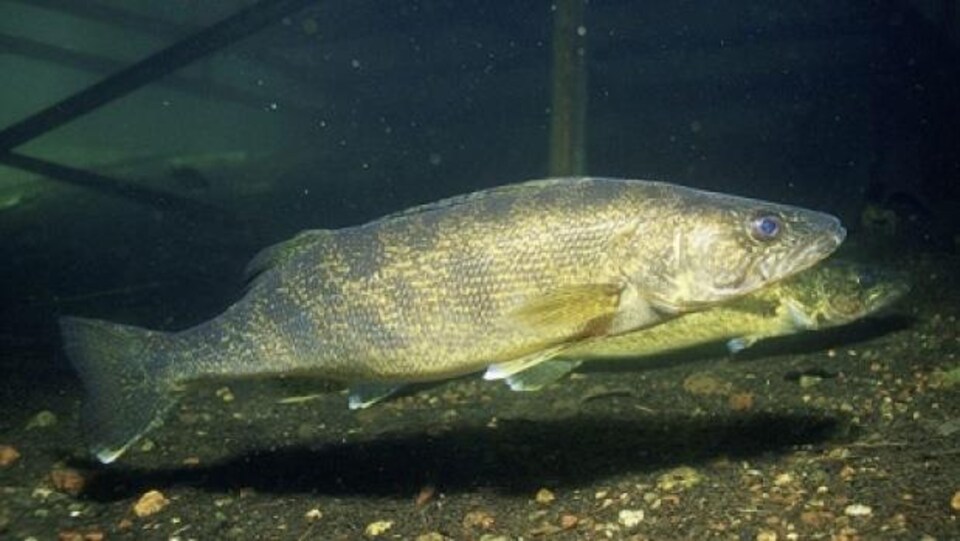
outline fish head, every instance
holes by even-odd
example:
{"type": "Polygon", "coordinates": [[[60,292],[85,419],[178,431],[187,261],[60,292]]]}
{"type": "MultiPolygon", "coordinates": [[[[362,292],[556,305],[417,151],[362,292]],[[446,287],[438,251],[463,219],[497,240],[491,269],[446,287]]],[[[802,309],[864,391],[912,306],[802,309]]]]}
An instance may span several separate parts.
{"type": "Polygon", "coordinates": [[[833,260],[814,267],[784,282],[784,298],[804,314],[804,319],[810,322],[810,328],[822,328],[843,325],[885,309],[909,292],[909,283],[904,274],[878,266],[839,260],[833,260]]]}
{"type": "Polygon", "coordinates": [[[633,234],[637,257],[624,259],[630,268],[621,268],[628,280],[660,312],[674,314],[703,309],[753,292],[808,268],[825,258],[841,244],[846,234],[838,219],[828,214],[791,206],[709,192],[693,191],[677,195],[668,213],[654,223],[640,226],[633,234]]]}

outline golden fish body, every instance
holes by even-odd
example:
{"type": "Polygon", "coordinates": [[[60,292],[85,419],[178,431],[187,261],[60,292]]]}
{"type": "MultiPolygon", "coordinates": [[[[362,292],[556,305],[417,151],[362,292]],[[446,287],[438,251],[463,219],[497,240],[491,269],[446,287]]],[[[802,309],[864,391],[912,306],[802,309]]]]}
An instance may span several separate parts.
{"type": "Polygon", "coordinates": [[[196,378],[308,374],[352,384],[388,384],[439,379],[485,369],[489,379],[508,377],[542,362],[583,340],[625,333],[654,325],[679,313],[699,310],[736,298],[809,267],[833,251],[843,240],[845,232],[834,217],[809,210],[656,182],[617,179],[563,178],[500,187],[417,207],[363,225],[336,230],[308,231],[259,255],[251,265],[259,273],[245,296],[216,319],[177,333],[162,333],[77,318],[64,318],[62,325],[67,351],[91,392],[88,410],[95,451],[105,462],[115,458],[176,402],[172,392],[196,378]],[[154,400],[118,415],[114,403],[133,394],[154,400]]]}

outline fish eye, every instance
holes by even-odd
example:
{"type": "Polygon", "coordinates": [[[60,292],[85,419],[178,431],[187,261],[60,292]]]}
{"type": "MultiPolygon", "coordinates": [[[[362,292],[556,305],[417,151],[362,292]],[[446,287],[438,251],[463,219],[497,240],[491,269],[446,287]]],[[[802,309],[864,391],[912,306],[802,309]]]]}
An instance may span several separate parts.
{"type": "Polygon", "coordinates": [[[754,219],[750,226],[750,233],[753,238],[760,241],[770,241],[776,239],[780,234],[783,228],[782,220],[777,215],[763,215],[754,219]]]}

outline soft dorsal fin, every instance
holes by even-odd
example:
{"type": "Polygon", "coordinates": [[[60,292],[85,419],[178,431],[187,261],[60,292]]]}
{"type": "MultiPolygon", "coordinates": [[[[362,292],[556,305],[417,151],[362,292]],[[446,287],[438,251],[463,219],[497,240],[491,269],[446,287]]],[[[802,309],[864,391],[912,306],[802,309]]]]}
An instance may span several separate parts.
{"type": "Polygon", "coordinates": [[[245,277],[248,282],[252,282],[255,278],[264,272],[283,263],[304,252],[326,241],[334,235],[335,231],[323,229],[302,231],[292,238],[267,247],[262,250],[250,261],[245,269],[245,277]]]}

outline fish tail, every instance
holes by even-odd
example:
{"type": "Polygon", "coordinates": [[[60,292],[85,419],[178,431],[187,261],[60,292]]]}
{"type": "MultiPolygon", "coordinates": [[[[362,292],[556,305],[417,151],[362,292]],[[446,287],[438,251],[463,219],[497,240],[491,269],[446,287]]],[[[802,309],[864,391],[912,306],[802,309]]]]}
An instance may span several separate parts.
{"type": "Polygon", "coordinates": [[[82,422],[91,451],[102,463],[111,463],[147,432],[161,424],[165,415],[177,402],[170,364],[183,354],[170,334],[103,321],[73,317],[60,318],[60,325],[65,351],[81,379],[87,394],[82,415],[82,422]]]}

